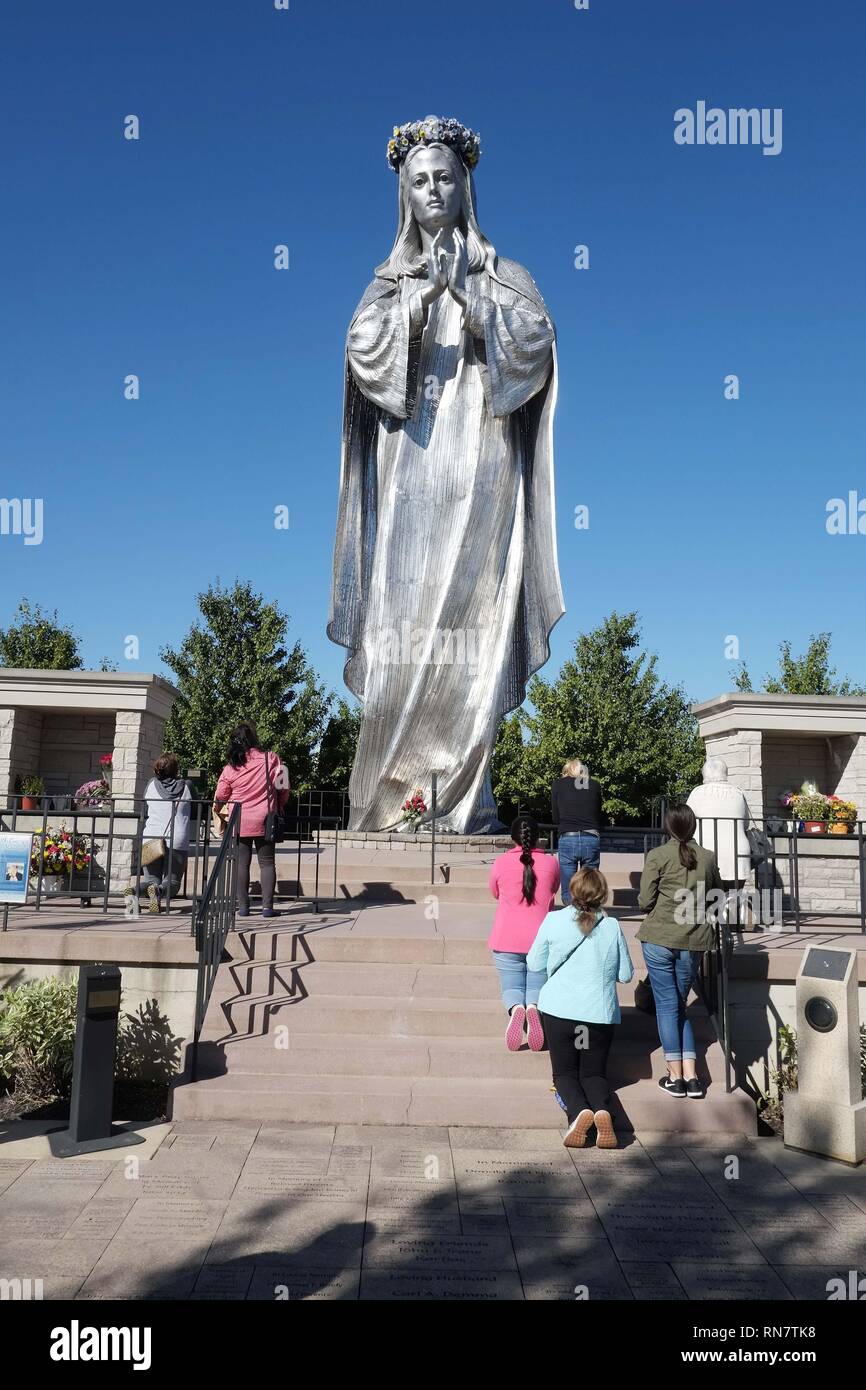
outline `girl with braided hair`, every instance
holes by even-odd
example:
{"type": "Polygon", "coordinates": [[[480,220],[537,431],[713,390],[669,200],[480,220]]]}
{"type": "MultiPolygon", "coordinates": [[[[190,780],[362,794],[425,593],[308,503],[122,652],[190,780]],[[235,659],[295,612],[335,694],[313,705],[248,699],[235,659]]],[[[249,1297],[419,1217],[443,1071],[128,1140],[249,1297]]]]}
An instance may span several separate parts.
{"type": "Polygon", "coordinates": [[[492,931],[488,941],[499,974],[502,1000],[509,1015],[505,1039],[508,1050],[515,1051],[522,1047],[525,1027],[529,1049],[540,1052],[544,1045],[544,1033],[537,1003],[540,990],[546,979],[546,972],[532,972],[527,969],[526,957],[541,923],[552,908],[559,883],[559,864],[557,858],[538,847],[539,825],[532,817],[522,816],[513,821],[510,833],[516,847],[496,857],[490,871],[489,887],[498,904],[492,931]]]}

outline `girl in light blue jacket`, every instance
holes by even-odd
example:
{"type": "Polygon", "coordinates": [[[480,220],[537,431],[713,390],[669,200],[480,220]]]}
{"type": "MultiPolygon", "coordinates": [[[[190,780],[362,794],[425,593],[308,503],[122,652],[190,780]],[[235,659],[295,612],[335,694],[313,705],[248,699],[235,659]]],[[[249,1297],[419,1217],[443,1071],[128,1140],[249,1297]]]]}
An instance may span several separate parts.
{"type": "Polygon", "coordinates": [[[610,1096],[606,1072],[615,1026],[621,1019],[616,989],[617,982],[629,983],[634,973],[628,946],[617,919],[604,915],[603,906],[608,897],[608,883],[598,869],[586,868],[575,874],[568,886],[572,905],[546,915],[526,959],[528,970],[548,972],[538,1000],[549,1048],[554,1085],[566,1108],[569,1124],[564,1140],[566,1147],[584,1148],[590,1128],[596,1126],[596,1147],[616,1148],[617,1140],[609,1108],[610,1096]]]}

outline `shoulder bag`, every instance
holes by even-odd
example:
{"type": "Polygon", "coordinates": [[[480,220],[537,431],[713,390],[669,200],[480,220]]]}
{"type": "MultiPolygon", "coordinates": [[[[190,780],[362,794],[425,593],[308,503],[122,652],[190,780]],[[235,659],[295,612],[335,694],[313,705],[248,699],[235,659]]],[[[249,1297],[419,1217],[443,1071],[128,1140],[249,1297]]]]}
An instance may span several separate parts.
{"type": "Polygon", "coordinates": [[[278,805],[276,794],[271,782],[270,765],[269,760],[270,754],[265,752],[265,772],[268,810],[264,821],[264,839],[270,842],[279,843],[285,839],[285,826],[282,812],[278,805]]]}

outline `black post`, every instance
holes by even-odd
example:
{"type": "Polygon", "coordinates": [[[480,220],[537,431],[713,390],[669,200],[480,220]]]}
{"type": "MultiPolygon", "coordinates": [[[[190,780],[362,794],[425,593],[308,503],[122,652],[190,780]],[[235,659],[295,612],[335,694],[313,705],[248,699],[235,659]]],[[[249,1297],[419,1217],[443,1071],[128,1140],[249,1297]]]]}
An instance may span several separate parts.
{"type": "Polygon", "coordinates": [[[49,1141],[53,1156],[60,1158],[145,1142],[144,1137],[124,1130],[114,1131],[111,1123],[114,1083],[114,1072],[121,994],[121,972],[117,966],[92,964],[79,966],[76,1031],[69,1129],[52,1132],[49,1141]]]}
{"type": "Polygon", "coordinates": [[[437,771],[431,772],[431,886],[435,886],[435,851],[436,829],[437,801],[437,771]]]}

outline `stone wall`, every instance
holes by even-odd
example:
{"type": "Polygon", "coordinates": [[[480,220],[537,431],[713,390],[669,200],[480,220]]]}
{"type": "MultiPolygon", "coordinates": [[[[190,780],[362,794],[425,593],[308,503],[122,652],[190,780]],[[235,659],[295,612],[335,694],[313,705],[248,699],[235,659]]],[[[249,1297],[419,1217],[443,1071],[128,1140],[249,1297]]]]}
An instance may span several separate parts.
{"type": "Polygon", "coordinates": [[[859,817],[866,820],[866,737],[861,735],[831,738],[828,742],[828,765],[831,784],[829,789],[839,796],[857,803],[859,817]]]}
{"type": "Polygon", "coordinates": [[[782,736],[763,734],[763,759],[764,789],[767,808],[782,814],[779,798],[783,792],[797,791],[806,780],[815,783],[822,792],[833,791],[833,778],[829,770],[828,739],[793,734],[782,736]]]}
{"type": "MultiPolygon", "coordinates": [[[[853,836],[812,839],[801,834],[797,838],[797,878],[799,889],[799,906],[802,913],[820,915],[842,913],[849,918],[860,917],[860,880],[857,839],[853,836]]],[[[791,868],[788,853],[790,838],[786,836],[774,839],[777,850],[776,868],[781,883],[785,910],[789,911],[791,904],[791,868]]]]}
{"type": "Polygon", "coordinates": [[[72,793],[84,782],[101,776],[99,758],[114,749],[115,719],[113,714],[87,714],[79,712],[47,711],[7,707],[0,710],[0,793],[5,799],[14,794],[16,778],[36,773],[43,778],[47,795],[62,796],[72,793]]]}
{"type": "Polygon", "coordinates": [[[163,750],[164,720],[147,712],[119,711],[116,717],[116,724],[113,755],[114,772],[112,790],[115,798],[123,798],[120,808],[130,804],[131,798],[140,798],[152,773],[152,764],[163,750]]]}
{"type": "MultiPolygon", "coordinates": [[[[112,793],[117,811],[131,811],[137,808],[134,801],[141,798],[152,773],[152,764],[163,750],[164,720],[147,712],[119,711],[116,717],[115,741],[113,755],[112,793]]],[[[131,878],[133,867],[133,841],[124,838],[116,840],[112,857],[111,888],[114,892],[122,891],[131,878]]]]}
{"type": "Polygon", "coordinates": [[[115,732],[115,718],[113,714],[92,714],[59,711],[45,713],[42,717],[42,729],[39,769],[46,783],[46,793],[53,795],[70,794],[86,781],[97,779],[102,775],[99,760],[102,755],[113,752],[115,732]]]}
{"type": "Polygon", "coordinates": [[[708,736],[705,740],[706,758],[717,757],[724,759],[728,769],[728,780],[743,791],[753,817],[760,817],[763,813],[765,796],[763,775],[762,736],[759,731],[739,730],[734,733],[708,736]]]}
{"type": "Polygon", "coordinates": [[[0,711],[0,794],[6,802],[14,794],[16,779],[31,774],[42,773],[40,747],[43,715],[37,711],[4,707],[0,711]]]}

